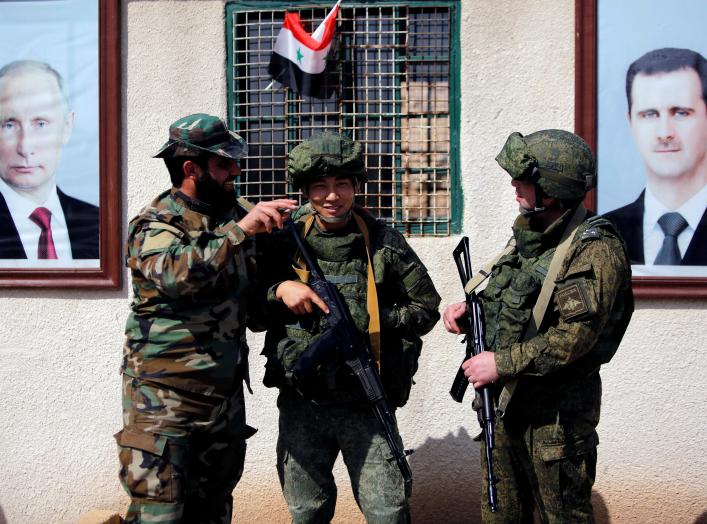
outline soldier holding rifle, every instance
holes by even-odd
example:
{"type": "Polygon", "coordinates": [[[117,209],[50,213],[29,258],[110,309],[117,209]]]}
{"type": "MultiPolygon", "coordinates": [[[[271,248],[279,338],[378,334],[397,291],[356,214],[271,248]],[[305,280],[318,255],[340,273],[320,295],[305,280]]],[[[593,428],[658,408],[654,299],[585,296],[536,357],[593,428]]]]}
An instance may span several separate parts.
{"type": "MultiPolygon", "coordinates": [[[[484,316],[486,350],[463,362],[462,371],[476,390],[490,385],[496,405],[494,474],[498,497],[498,510],[492,513],[487,503],[482,504],[483,522],[532,522],[536,509],[544,523],[593,522],[591,492],[596,470],[596,448],[601,396],[600,366],[613,358],[633,311],[630,267],[624,244],[612,223],[585,210],[582,200],[595,181],[595,163],[588,145],[575,134],[559,130],[544,130],[527,136],[512,132],[496,160],[511,175],[521,213],[514,223],[512,243],[492,265],[488,285],[479,294],[484,316]]],[[[442,319],[451,333],[462,333],[467,301],[447,306],[442,319]]],[[[466,285],[469,294],[482,280],[481,276],[466,285]]],[[[489,481],[484,479],[483,496],[487,500],[489,481]]],[[[487,462],[482,448],[482,464],[487,462]]]]}
{"type": "Polygon", "coordinates": [[[341,134],[325,133],[313,136],[296,147],[289,154],[288,171],[295,185],[310,202],[292,214],[297,243],[291,232],[277,235],[279,255],[270,260],[281,260],[284,244],[295,261],[295,272],[291,266],[281,267],[279,279],[269,291],[273,319],[280,324],[269,329],[266,339],[266,385],[279,387],[279,428],[277,464],[282,489],[294,523],[329,523],[334,515],[337,490],[331,470],[340,452],[343,456],[358,505],[369,523],[409,523],[409,472],[394,416],[394,409],[406,403],[422,342],[419,337],[430,331],[439,318],[438,307],[440,300],[426,269],[400,233],[378,221],[353,202],[358,188],[366,179],[362,145],[341,134]],[[320,275],[329,283],[329,297],[319,296],[312,288],[322,289],[320,275]],[[332,292],[342,300],[331,301],[332,292]]]}

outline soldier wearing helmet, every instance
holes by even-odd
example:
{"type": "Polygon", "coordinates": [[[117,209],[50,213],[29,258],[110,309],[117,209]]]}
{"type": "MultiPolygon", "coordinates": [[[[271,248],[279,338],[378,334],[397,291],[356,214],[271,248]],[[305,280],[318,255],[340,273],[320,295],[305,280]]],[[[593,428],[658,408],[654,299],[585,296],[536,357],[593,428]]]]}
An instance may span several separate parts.
{"type": "MultiPolygon", "coordinates": [[[[491,513],[486,504],[482,505],[483,522],[532,522],[536,510],[544,523],[594,522],[590,493],[595,478],[597,435],[601,397],[600,366],[612,359],[633,312],[630,266],[624,244],[611,222],[587,211],[582,203],[585,192],[595,184],[595,165],[590,148],[574,133],[552,129],[529,134],[511,133],[496,160],[511,177],[521,211],[513,226],[513,237],[506,250],[493,264],[487,286],[479,293],[486,323],[486,342],[489,350],[463,362],[466,377],[476,389],[490,384],[494,393],[497,411],[493,456],[499,512],[491,513]]],[[[454,334],[464,331],[459,321],[466,307],[464,302],[446,307],[443,317],[446,328],[454,334]]],[[[482,448],[481,459],[485,470],[485,453],[482,448]]],[[[489,491],[484,479],[484,497],[489,491]]]]}
{"type": "MultiPolygon", "coordinates": [[[[267,331],[264,353],[267,357],[265,385],[279,388],[279,434],[277,446],[277,466],[282,488],[294,523],[330,522],[334,515],[337,489],[331,472],[340,452],[348,469],[355,498],[368,522],[389,523],[410,522],[408,498],[401,473],[390,455],[382,430],[364,395],[360,384],[345,364],[335,354],[321,362],[314,377],[303,380],[294,375],[293,368],[302,352],[322,335],[327,326],[326,319],[327,306],[288,265],[274,272],[274,283],[268,294],[276,324],[267,331]]],[[[425,267],[400,233],[376,219],[353,202],[359,187],[366,179],[362,145],[341,134],[323,133],[314,136],[295,147],[289,155],[288,172],[295,186],[309,202],[293,214],[294,225],[328,280],[336,284],[344,298],[363,340],[369,340],[379,368],[388,403],[392,409],[406,404],[422,343],[420,337],[430,331],[439,319],[438,307],[440,299],[425,267]],[[369,296],[377,296],[372,305],[369,296]]],[[[277,248],[284,246],[296,260],[293,241],[284,234],[277,248]]]]}
{"type": "Polygon", "coordinates": [[[216,116],[196,113],[177,120],[169,128],[169,139],[154,157],[164,159],[173,185],[144,208],[129,224],[125,255],[132,277],[133,297],[126,327],[126,341],[123,352],[123,430],[116,435],[119,449],[120,479],[131,499],[125,523],[231,522],[232,492],[243,471],[246,440],[255,431],[246,424],[242,382],[247,379],[246,324],[256,330],[254,309],[247,300],[255,273],[253,236],[282,226],[282,210],[295,209],[296,201],[284,199],[260,203],[247,213],[237,206],[232,184],[241,171],[236,162],[248,152],[245,141],[216,116]]]}

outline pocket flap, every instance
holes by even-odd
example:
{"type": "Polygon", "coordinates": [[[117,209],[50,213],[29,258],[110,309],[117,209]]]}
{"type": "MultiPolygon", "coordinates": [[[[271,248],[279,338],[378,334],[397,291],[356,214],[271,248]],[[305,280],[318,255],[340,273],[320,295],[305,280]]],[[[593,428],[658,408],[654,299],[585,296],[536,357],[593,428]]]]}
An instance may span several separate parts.
{"type": "Polygon", "coordinates": [[[598,443],[596,436],[590,436],[567,441],[547,441],[539,443],[538,448],[538,452],[543,461],[548,462],[558,460],[573,456],[581,455],[586,453],[595,447],[598,443]]]}
{"type": "Polygon", "coordinates": [[[167,442],[167,437],[148,433],[125,429],[114,435],[117,442],[120,446],[143,450],[157,456],[162,456],[167,442]]]}
{"type": "Polygon", "coordinates": [[[539,453],[543,461],[547,462],[557,460],[559,460],[568,456],[568,446],[563,442],[558,442],[556,443],[543,443],[539,445],[539,453]]]}

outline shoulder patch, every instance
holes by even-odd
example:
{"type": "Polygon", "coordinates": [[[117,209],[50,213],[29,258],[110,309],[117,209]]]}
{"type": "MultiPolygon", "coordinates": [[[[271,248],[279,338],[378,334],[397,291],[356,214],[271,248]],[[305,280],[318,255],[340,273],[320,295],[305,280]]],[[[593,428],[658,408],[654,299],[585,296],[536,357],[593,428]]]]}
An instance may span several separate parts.
{"type": "Polygon", "coordinates": [[[577,281],[563,288],[556,293],[557,303],[561,316],[566,320],[570,320],[581,316],[589,312],[589,302],[581,281],[577,281]]]}

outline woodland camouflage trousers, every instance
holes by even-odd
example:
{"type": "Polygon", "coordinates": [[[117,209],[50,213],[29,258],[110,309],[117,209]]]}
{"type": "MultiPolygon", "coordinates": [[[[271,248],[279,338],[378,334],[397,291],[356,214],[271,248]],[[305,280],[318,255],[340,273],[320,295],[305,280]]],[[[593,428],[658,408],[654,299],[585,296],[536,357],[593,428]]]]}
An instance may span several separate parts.
{"type": "Polygon", "coordinates": [[[132,499],[124,522],[129,524],[144,523],[219,523],[230,524],[232,511],[232,492],[243,473],[246,439],[256,431],[245,424],[245,410],[242,383],[228,399],[216,398],[168,388],[162,385],[139,380],[123,375],[123,430],[115,435],[118,445],[121,483],[132,499]]]}

